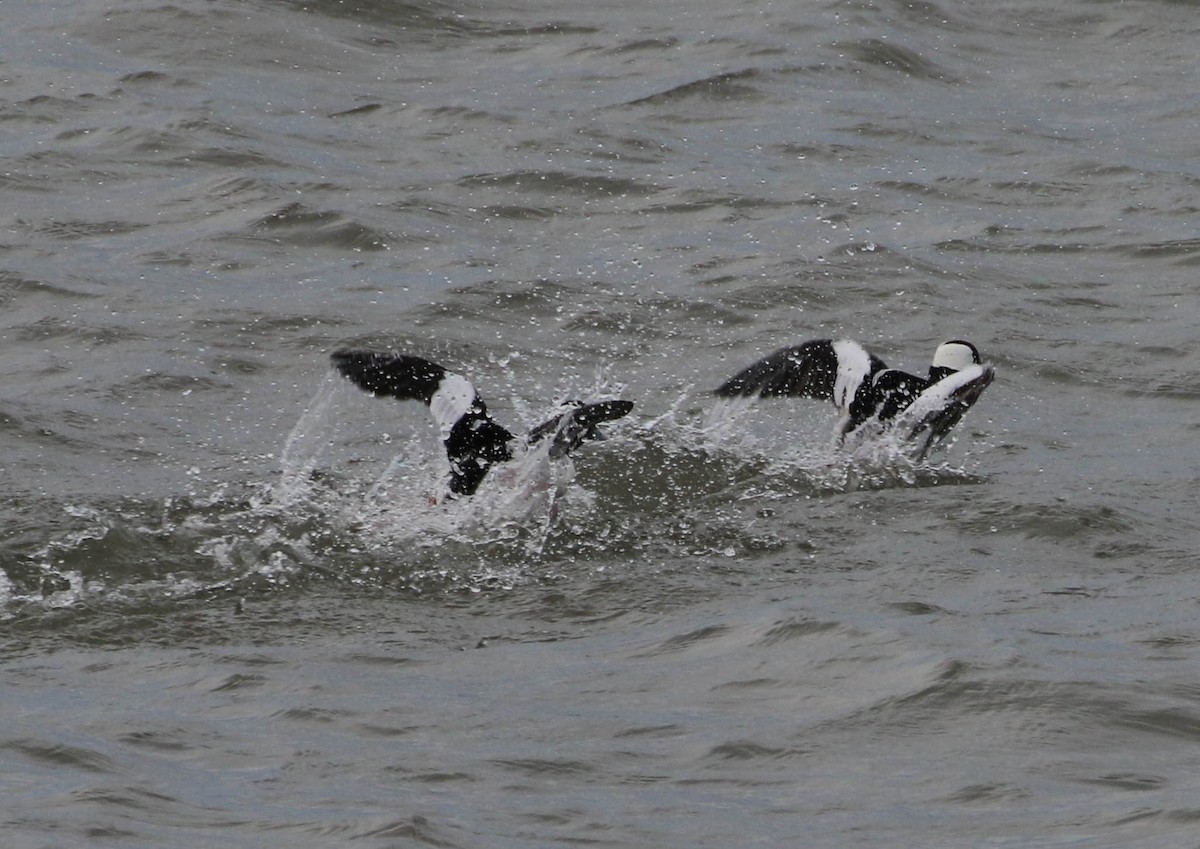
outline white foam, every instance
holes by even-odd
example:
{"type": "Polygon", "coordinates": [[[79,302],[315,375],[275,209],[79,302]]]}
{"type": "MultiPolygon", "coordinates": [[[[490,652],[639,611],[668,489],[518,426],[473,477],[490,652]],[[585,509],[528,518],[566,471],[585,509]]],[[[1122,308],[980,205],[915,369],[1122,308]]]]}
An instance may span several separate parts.
{"type": "Polygon", "coordinates": [[[307,492],[311,474],[329,447],[331,426],[338,415],[333,403],[340,387],[340,378],[330,373],[326,378],[286,439],[281,456],[282,475],[275,493],[275,500],[282,505],[290,504],[302,497],[307,492]]]}

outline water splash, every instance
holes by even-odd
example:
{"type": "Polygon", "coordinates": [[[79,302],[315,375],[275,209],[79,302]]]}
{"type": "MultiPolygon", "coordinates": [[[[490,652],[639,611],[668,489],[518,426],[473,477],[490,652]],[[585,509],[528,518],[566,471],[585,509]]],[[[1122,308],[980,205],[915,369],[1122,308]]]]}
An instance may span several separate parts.
{"type": "Polygon", "coordinates": [[[974,482],[977,478],[961,465],[956,465],[947,454],[951,443],[919,460],[913,445],[902,438],[900,429],[859,428],[840,444],[830,430],[827,417],[815,416],[805,408],[781,410],[778,405],[758,404],[755,398],[720,399],[708,409],[698,433],[714,451],[732,453],[763,465],[762,476],[768,480],[793,481],[780,495],[811,491],[834,494],[860,490],[931,485],[938,483],[974,482]]]}
{"type": "Polygon", "coordinates": [[[406,441],[355,445],[359,452],[345,453],[346,444],[355,442],[340,433],[339,401],[343,399],[342,381],[324,382],[287,438],[275,507],[293,512],[303,511],[354,534],[361,549],[383,555],[415,546],[429,548],[452,542],[478,547],[516,544],[526,555],[540,556],[555,526],[566,516],[579,514],[578,504],[591,504],[586,490],[576,484],[572,462],[550,458],[551,440],[544,440],[518,453],[515,459],[494,469],[470,498],[450,498],[446,486],[448,465],[440,446],[428,437],[417,434],[406,441]]]}
{"type": "Polygon", "coordinates": [[[733,400],[699,407],[686,391],[655,418],[617,422],[607,441],[578,452],[573,463],[551,460],[546,440],[494,471],[471,498],[445,499],[447,462],[433,434],[417,431],[404,440],[363,428],[347,405],[359,394],[335,378],[323,381],[284,442],[277,478],[263,482],[213,482],[205,494],[66,507],[67,530],[23,556],[6,556],[0,574],[0,611],[70,610],[105,603],[137,603],[137,599],[184,600],[276,591],[317,579],[423,592],[511,587],[571,569],[611,569],[624,562],[633,570],[648,561],[674,562],[789,544],[784,531],[764,519],[780,501],[829,497],[860,490],[978,482],[977,476],[946,458],[917,462],[893,434],[834,449],[826,418],[795,408],[733,400]]]}
{"type": "Polygon", "coordinates": [[[334,404],[340,386],[332,373],[326,376],[316,394],[287,437],[281,456],[281,476],[274,493],[275,502],[282,508],[304,499],[310,491],[309,482],[320,461],[330,447],[330,432],[337,422],[334,404]]]}

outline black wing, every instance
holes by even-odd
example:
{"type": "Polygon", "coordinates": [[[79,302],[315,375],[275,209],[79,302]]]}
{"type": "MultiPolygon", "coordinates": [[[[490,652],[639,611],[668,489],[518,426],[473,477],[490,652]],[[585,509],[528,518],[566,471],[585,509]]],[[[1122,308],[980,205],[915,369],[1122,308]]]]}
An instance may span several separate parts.
{"type": "Polygon", "coordinates": [[[446,369],[439,364],[414,356],[395,353],[383,353],[364,350],[339,349],[330,356],[336,370],[365,391],[377,396],[390,397],[400,400],[419,400],[428,405],[447,373],[446,369]]]}
{"type": "Polygon", "coordinates": [[[887,368],[882,360],[866,351],[860,344],[851,340],[820,339],[781,349],[741,371],[714,391],[720,397],[763,397],[796,396],[831,400],[844,414],[836,429],[839,439],[865,422],[875,413],[879,398],[871,378],[887,368]]]}
{"type": "Polygon", "coordinates": [[[837,369],[837,359],[832,340],[822,339],[780,349],[740,371],[716,389],[713,393],[721,397],[762,397],[795,396],[826,399],[832,397],[837,369]]]}
{"type": "Polygon", "coordinates": [[[633,409],[633,402],[622,400],[609,400],[588,404],[573,402],[576,406],[572,409],[558,415],[531,430],[528,436],[528,443],[533,444],[549,436],[554,436],[550,454],[554,458],[566,456],[586,441],[603,438],[597,427],[603,423],[624,417],[633,409]]]}
{"type": "Polygon", "coordinates": [[[451,471],[449,487],[452,493],[466,495],[474,493],[493,465],[513,459],[509,443],[514,436],[491,418],[484,403],[467,380],[436,363],[411,355],[342,349],[330,355],[335,368],[362,389],[376,396],[421,401],[429,407],[435,421],[441,429],[451,471]]]}
{"type": "Polygon", "coordinates": [[[721,397],[806,397],[820,399],[832,399],[835,393],[841,357],[853,356],[861,360],[861,380],[887,367],[883,362],[856,343],[846,340],[839,341],[820,339],[780,349],[742,370],[717,388],[713,393],[721,397]]]}

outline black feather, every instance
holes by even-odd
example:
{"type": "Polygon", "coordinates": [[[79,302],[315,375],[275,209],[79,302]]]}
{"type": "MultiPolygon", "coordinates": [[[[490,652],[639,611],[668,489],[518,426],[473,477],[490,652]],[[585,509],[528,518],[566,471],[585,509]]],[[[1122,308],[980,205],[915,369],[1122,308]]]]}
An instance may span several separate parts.
{"type": "Polygon", "coordinates": [[[330,356],[337,371],[365,391],[377,396],[395,398],[399,400],[420,400],[427,405],[448,371],[441,365],[419,357],[396,353],[384,353],[352,349],[339,349],[330,356]]]}

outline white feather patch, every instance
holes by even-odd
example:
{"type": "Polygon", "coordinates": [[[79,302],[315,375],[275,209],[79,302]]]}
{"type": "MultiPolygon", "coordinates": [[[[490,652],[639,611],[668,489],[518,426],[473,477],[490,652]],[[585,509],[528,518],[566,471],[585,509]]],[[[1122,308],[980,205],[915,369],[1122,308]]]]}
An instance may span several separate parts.
{"type": "Polygon", "coordinates": [[[832,401],[840,409],[845,411],[853,400],[864,379],[868,376],[870,369],[870,356],[860,344],[852,340],[837,340],[832,345],[837,361],[837,370],[832,401]]]}
{"type": "Polygon", "coordinates": [[[913,426],[923,420],[926,415],[944,409],[952,400],[955,393],[982,377],[991,366],[979,365],[971,365],[944,378],[926,389],[896,420],[896,424],[900,429],[913,426]]]}
{"type": "Polygon", "coordinates": [[[430,411],[441,432],[443,440],[449,437],[450,432],[456,422],[473,408],[476,397],[475,390],[468,380],[460,375],[448,372],[441,381],[437,389],[431,396],[429,406],[430,411]]]}

